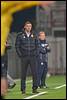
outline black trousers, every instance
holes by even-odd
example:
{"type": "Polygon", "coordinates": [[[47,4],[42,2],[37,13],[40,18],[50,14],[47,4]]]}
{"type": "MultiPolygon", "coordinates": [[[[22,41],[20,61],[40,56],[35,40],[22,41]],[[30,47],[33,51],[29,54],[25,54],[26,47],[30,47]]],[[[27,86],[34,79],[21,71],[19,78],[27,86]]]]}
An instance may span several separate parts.
{"type": "Polygon", "coordinates": [[[28,64],[30,64],[31,72],[32,72],[33,84],[32,89],[37,89],[38,86],[37,81],[37,70],[36,57],[34,56],[25,56],[27,57],[23,57],[21,60],[22,64],[21,71],[21,91],[25,90],[26,86],[26,76],[27,72],[28,64]]]}
{"type": "Polygon", "coordinates": [[[7,59],[8,61],[7,56],[8,58],[7,53],[6,53],[2,56],[1,57],[1,77],[5,77],[6,79],[7,75],[7,61],[8,63],[7,59]]]}

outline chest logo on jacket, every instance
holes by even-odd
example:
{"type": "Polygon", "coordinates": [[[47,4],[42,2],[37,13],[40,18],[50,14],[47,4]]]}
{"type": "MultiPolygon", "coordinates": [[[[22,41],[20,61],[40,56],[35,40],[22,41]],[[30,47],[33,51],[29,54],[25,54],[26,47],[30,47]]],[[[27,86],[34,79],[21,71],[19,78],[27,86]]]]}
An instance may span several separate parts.
{"type": "Polygon", "coordinates": [[[22,37],[25,38],[25,34],[23,34],[22,37]]]}
{"type": "Polygon", "coordinates": [[[22,37],[25,38],[25,36],[22,37]]]}
{"type": "Polygon", "coordinates": [[[31,35],[32,39],[34,36],[32,33],[31,35]]]}

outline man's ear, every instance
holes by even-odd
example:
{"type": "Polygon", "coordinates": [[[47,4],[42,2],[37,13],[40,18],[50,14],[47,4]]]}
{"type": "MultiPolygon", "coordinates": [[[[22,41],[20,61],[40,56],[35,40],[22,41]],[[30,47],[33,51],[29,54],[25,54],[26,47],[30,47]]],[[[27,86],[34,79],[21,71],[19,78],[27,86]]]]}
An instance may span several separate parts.
{"type": "Polygon", "coordinates": [[[24,28],[25,30],[25,25],[24,28]]]}
{"type": "Polygon", "coordinates": [[[40,36],[37,37],[40,39],[40,36]]]}

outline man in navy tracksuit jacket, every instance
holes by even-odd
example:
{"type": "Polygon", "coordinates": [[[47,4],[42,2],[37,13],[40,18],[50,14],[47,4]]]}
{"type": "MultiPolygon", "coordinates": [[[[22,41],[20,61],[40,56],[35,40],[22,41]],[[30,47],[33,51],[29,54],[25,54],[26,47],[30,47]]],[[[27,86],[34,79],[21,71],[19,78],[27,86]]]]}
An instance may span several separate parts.
{"type": "Polygon", "coordinates": [[[45,33],[44,32],[40,32],[39,34],[38,45],[38,84],[40,88],[42,88],[46,87],[47,89],[46,83],[45,82],[48,69],[48,52],[50,52],[50,49],[45,37],[45,33]]]}

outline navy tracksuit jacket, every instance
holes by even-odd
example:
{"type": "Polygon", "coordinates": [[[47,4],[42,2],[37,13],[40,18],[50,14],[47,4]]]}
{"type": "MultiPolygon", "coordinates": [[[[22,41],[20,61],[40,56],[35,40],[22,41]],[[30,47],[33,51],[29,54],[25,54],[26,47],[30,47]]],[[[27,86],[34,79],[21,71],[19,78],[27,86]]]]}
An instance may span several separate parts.
{"type": "Polygon", "coordinates": [[[38,40],[38,85],[41,86],[39,85],[44,86],[45,85],[46,73],[47,75],[48,67],[48,52],[50,52],[50,49],[48,44],[46,40],[38,40]]]}

